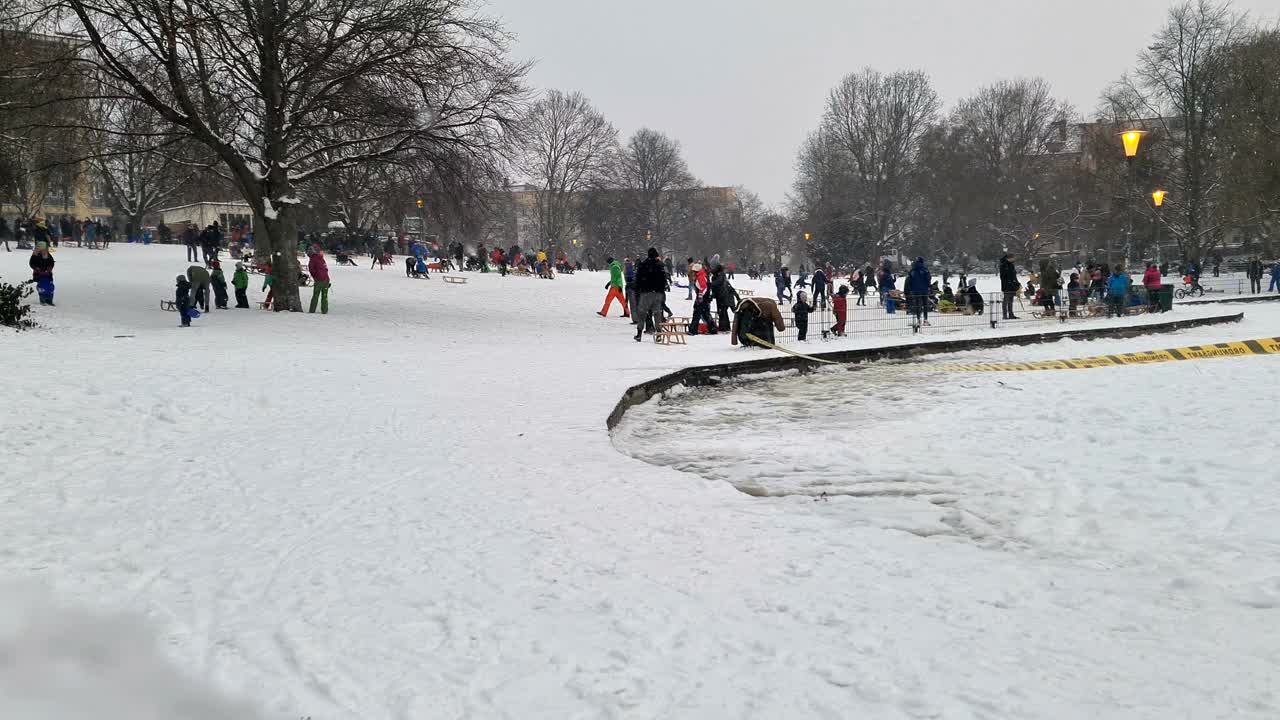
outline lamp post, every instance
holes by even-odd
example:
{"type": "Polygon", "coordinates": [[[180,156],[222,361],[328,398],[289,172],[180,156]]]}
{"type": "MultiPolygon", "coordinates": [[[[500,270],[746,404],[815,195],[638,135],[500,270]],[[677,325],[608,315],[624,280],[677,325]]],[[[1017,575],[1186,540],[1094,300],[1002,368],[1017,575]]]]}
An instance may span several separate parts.
{"type": "Polygon", "coordinates": [[[1131,252],[1131,248],[1133,225],[1133,208],[1132,204],[1135,193],[1135,178],[1134,167],[1141,140],[1147,131],[1131,129],[1121,133],[1121,138],[1127,165],[1128,177],[1128,190],[1126,204],[1127,211],[1126,232],[1124,250],[1124,261],[1127,265],[1131,252]]]}
{"type": "Polygon", "coordinates": [[[426,235],[425,228],[424,199],[420,193],[415,200],[419,218],[419,242],[422,242],[425,249],[425,239],[426,235]]]}
{"type": "Polygon", "coordinates": [[[1153,205],[1155,209],[1155,262],[1159,268],[1161,265],[1161,259],[1160,240],[1161,230],[1160,211],[1167,193],[1161,189],[1156,189],[1151,194],[1153,205]]]}

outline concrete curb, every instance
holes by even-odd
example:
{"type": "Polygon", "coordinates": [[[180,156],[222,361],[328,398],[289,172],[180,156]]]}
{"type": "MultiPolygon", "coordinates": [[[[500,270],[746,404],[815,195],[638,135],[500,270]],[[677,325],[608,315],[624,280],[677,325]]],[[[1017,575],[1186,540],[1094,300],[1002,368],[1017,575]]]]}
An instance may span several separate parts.
{"type": "Polygon", "coordinates": [[[1174,306],[1196,306],[1212,304],[1243,303],[1265,302],[1280,301],[1280,293],[1269,295],[1242,296],[1232,298],[1187,300],[1179,301],[1174,306]]]}
{"type": "MultiPolygon", "coordinates": [[[[1141,325],[1052,331],[1022,335],[937,341],[813,354],[817,358],[844,364],[906,359],[925,355],[983,349],[1012,345],[1029,345],[1068,339],[1123,338],[1176,331],[1196,327],[1238,322],[1244,319],[1243,313],[1141,325]]],[[[628,410],[676,386],[715,386],[725,378],[789,370],[802,370],[819,366],[815,363],[798,357],[784,356],[733,363],[689,367],[628,388],[623,394],[606,420],[607,429],[612,430],[628,410]]]]}

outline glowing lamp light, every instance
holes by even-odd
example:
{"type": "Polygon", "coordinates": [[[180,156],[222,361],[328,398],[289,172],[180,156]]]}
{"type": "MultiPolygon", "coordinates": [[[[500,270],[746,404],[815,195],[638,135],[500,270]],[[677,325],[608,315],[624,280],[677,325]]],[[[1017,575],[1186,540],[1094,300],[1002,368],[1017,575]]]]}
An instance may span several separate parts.
{"type": "Polygon", "coordinates": [[[1128,158],[1134,158],[1137,154],[1140,143],[1145,131],[1137,130],[1128,130],[1121,134],[1125,155],[1128,158]]]}
{"type": "Polygon", "coordinates": [[[424,202],[422,198],[417,198],[416,202],[417,208],[422,209],[424,205],[424,202]]]}
{"type": "Polygon", "coordinates": [[[1154,206],[1158,208],[1162,207],[1165,198],[1167,194],[1165,190],[1156,190],[1151,193],[1154,206]]]}
{"type": "Polygon", "coordinates": [[[804,240],[809,242],[811,238],[811,234],[809,232],[805,232],[804,235],[804,240]]]}

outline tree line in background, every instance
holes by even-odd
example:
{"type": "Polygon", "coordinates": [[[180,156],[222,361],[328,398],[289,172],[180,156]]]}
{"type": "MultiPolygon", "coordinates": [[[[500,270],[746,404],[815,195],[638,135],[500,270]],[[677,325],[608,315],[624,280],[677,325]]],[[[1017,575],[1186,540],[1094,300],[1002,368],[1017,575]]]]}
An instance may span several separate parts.
{"type": "MultiPolygon", "coordinates": [[[[516,236],[534,237],[538,246],[600,260],[657,246],[665,252],[779,264],[793,258],[860,264],[894,249],[964,266],[1012,250],[1025,262],[1063,247],[1085,255],[1148,256],[1157,231],[1186,258],[1201,258],[1238,239],[1268,254],[1280,208],[1280,32],[1252,25],[1228,6],[1197,0],[1177,6],[1131,72],[1105,91],[1096,123],[1081,123],[1042,79],[1017,79],[985,86],[947,112],[925,73],[865,71],[848,76],[831,92],[820,125],[799,150],[793,193],[785,210],[772,209],[746,189],[705,188],[690,171],[678,141],[647,127],[624,139],[582,93],[551,90],[535,96],[526,85],[527,66],[509,60],[510,38],[498,22],[477,13],[467,0],[238,0],[190,0],[178,7],[141,0],[18,0],[0,22],[0,198],[26,216],[68,199],[79,181],[89,175],[116,213],[136,229],[159,208],[191,200],[244,199],[252,209],[259,251],[286,269],[295,265],[296,234],[339,225],[352,236],[415,224],[449,242],[506,246],[516,236]],[[1133,126],[1149,132],[1132,167],[1120,155],[1117,132],[1133,126]],[[1157,185],[1169,191],[1167,206],[1157,214],[1142,198],[1157,185]],[[527,180],[534,190],[513,193],[512,176],[527,180]]],[[[288,271],[276,293],[282,309],[301,309],[288,271]]]]}
{"type": "Polygon", "coordinates": [[[841,263],[858,262],[887,254],[922,255],[959,266],[992,261],[1008,250],[1028,265],[1053,253],[1101,261],[1155,259],[1198,262],[1223,252],[1277,254],[1275,232],[1280,224],[1280,37],[1278,28],[1257,26],[1225,4],[1196,0],[1171,7],[1164,25],[1130,71],[1103,91],[1095,122],[1082,122],[1042,79],[1011,79],[984,86],[946,112],[924,73],[864,71],[847,76],[831,91],[818,129],[809,136],[798,155],[790,214],[812,236],[803,253],[841,263]],[[1129,128],[1144,132],[1136,158],[1126,161],[1119,135],[1129,128]],[[1156,209],[1149,194],[1159,188],[1168,192],[1162,208],[1156,209]]]}

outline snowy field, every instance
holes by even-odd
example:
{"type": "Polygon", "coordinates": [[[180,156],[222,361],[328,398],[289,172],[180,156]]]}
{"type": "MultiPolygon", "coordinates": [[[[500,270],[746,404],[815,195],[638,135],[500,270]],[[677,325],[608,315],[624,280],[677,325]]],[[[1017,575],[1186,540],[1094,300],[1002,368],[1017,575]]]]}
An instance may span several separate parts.
{"type": "MultiPolygon", "coordinates": [[[[1280,378],[1280,359],[1264,357],[1106,370],[983,376],[879,368],[731,389],[732,415],[689,404],[678,443],[658,402],[636,409],[614,439],[603,422],[624,388],[682,366],[765,356],[705,337],[682,349],[632,343],[626,320],[597,317],[606,276],[585,273],[550,281],[469,274],[468,285],[405,279],[402,269],[332,268],[331,315],[282,315],[247,309],[210,312],[186,329],[158,306],[186,265],[183,248],[116,246],[106,253],[68,248],[57,253],[57,308],[38,308],[39,331],[0,334],[0,391],[8,401],[0,418],[0,716],[30,718],[250,718],[229,703],[249,703],[262,718],[413,720],[420,718],[1275,718],[1280,712],[1280,537],[1274,527],[1277,454],[1270,396],[1280,378]],[[801,496],[754,498],[733,488],[745,480],[789,489],[791,471],[828,484],[828,503],[801,496]],[[912,497],[839,495],[862,480],[936,485],[912,497]],[[761,464],[738,459],[744,416],[766,432],[751,448],[761,464]],[[702,454],[718,460],[689,473],[670,467],[702,454]],[[806,417],[807,432],[779,417],[806,417]]],[[[1245,311],[1247,322],[1122,341],[1068,342],[928,360],[1070,357],[1280,334],[1280,307],[1180,307],[1177,318],[1245,311]]],[[[26,278],[27,253],[0,254],[0,278],[26,278]]],[[[810,346],[824,351],[901,341],[867,336],[810,346]]]]}

